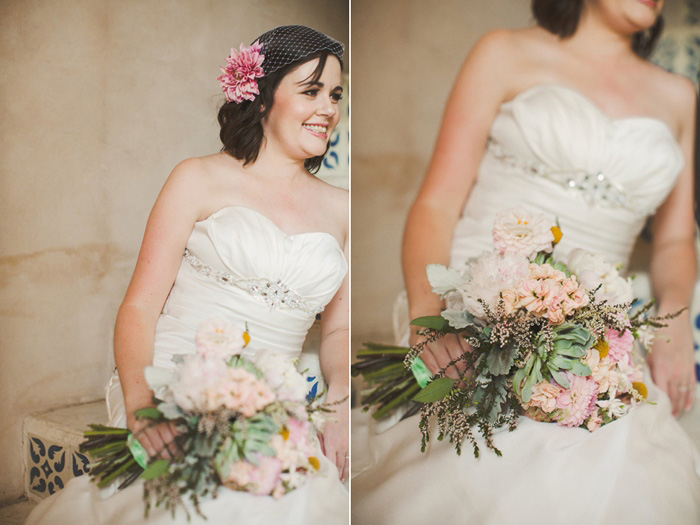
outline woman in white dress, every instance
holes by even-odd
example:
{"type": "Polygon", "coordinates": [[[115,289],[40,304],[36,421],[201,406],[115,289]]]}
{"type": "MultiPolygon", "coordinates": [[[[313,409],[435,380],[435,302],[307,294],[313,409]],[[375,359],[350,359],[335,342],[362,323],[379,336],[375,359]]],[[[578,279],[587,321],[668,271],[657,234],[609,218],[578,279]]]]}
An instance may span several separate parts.
{"type": "MultiPolygon", "coordinates": [[[[431,263],[459,266],[491,247],[491,230],[496,213],[517,206],[558,218],[565,237],[555,251],[560,257],[576,246],[603,254],[613,263],[627,263],[635,240],[649,215],[654,215],[651,278],[661,315],[689,306],[696,273],[693,210],[693,155],[696,90],[689,81],[666,72],[645,61],[660,30],[663,0],[533,0],[536,28],[496,31],[483,36],[466,59],[451,93],[429,170],[409,214],[404,235],[403,264],[410,318],[439,314],[442,305],[428,283],[424,269],[431,263]]],[[[486,450],[477,461],[467,451],[458,457],[450,443],[435,442],[421,455],[417,418],[409,418],[379,434],[367,417],[353,414],[353,518],[362,524],[465,523],[700,523],[700,483],[697,452],[673,416],[691,407],[695,388],[693,349],[688,311],[670,323],[648,358],[652,380],[651,397],[657,404],[640,406],[625,417],[592,433],[521,418],[517,430],[495,435],[502,459],[486,450]]],[[[455,335],[430,343],[421,357],[433,373],[466,350],[466,343],[455,335]]],[[[416,343],[420,337],[412,332],[409,342],[416,343]]],[[[456,379],[456,369],[445,373],[456,379]]]]}
{"type": "MultiPolygon", "coordinates": [[[[329,146],[329,138],[339,120],[343,44],[304,26],[281,26],[261,35],[250,47],[231,54],[220,78],[227,100],[219,112],[223,152],[183,161],[175,168],[165,184],[150,215],[136,268],[117,317],[114,348],[118,372],[107,391],[111,425],[127,425],[151,456],[170,457],[175,429],[166,423],[148,428],[132,416],[137,409],[151,405],[153,394],[146,383],[143,370],[147,365],[172,366],[171,355],[194,352],[194,334],[201,321],[216,317],[246,325],[252,340],[245,350],[249,356],[263,349],[297,358],[307,331],[322,310],[320,365],[327,388],[327,403],[337,403],[335,416],[324,426],[319,445],[325,455],[319,475],[280,499],[221,489],[217,498],[200,502],[208,523],[348,523],[348,495],[344,485],[348,459],[348,373],[348,307],[347,294],[348,192],[328,185],[314,176],[329,146]]],[[[171,515],[161,508],[152,510],[146,522],[140,482],[112,495],[113,490],[100,491],[83,476],[71,481],[62,491],[41,503],[30,516],[28,523],[172,523],[171,515]]],[[[184,511],[175,518],[187,522],[184,511]]],[[[201,518],[191,512],[194,523],[201,518]]]]}

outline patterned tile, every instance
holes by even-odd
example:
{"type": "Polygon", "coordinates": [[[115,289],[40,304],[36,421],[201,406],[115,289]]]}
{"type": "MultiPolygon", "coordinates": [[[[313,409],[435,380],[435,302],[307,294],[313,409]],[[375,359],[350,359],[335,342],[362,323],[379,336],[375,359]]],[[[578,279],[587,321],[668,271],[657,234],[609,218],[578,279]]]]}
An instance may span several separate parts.
{"type": "Polygon", "coordinates": [[[88,457],[69,446],[65,446],[51,441],[43,437],[33,434],[27,434],[26,450],[27,458],[28,491],[35,496],[43,498],[53,494],[64,487],[70,479],[84,474],[89,471],[89,461],[88,457]]]}

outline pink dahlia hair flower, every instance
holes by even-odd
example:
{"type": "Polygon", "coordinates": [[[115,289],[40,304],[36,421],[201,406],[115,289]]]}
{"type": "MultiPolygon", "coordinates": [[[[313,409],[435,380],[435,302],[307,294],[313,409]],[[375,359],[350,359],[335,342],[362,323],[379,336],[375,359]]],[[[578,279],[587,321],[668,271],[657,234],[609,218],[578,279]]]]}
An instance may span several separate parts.
{"type": "Polygon", "coordinates": [[[240,103],[246,100],[252,101],[259,92],[257,80],[265,75],[262,65],[265,57],[261,53],[262,45],[257,41],[250,46],[246,47],[241,43],[239,50],[231,49],[231,54],[227,58],[226,66],[220,68],[223,74],[217,77],[228,102],[240,103]]]}

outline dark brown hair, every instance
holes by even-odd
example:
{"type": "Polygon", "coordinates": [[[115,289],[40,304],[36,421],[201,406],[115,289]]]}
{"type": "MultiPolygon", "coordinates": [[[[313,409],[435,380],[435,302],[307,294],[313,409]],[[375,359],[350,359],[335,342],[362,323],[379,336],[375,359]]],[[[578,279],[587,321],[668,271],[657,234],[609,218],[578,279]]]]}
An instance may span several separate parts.
{"type": "MultiPolygon", "coordinates": [[[[584,6],[584,0],[532,0],[531,8],[534,18],[540,26],[561,38],[567,38],[576,32],[584,6]]],[[[647,30],[638,32],[633,35],[632,48],[637,55],[643,58],[649,58],[662,32],[664,23],[663,18],[660,14],[653,26],[647,30]]]]}
{"type": "MultiPolygon", "coordinates": [[[[223,144],[222,150],[236,158],[243,161],[244,165],[254,162],[257,158],[264,139],[262,122],[273,106],[274,94],[282,79],[295,68],[319,57],[319,62],[314,71],[305,81],[310,83],[318,81],[322,74],[328,57],[332,53],[324,50],[287,65],[258,80],[260,94],[252,101],[245,100],[241,103],[229,102],[224,103],[219,110],[218,119],[221,128],[220,133],[220,138],[223,144]]],[[[322,155],[305,159],[304,166],[311,173],[315,173],[319,170],[326,152],[322,155]]],[[[342,70],[343,63],[339,59],[342,70]]]]}

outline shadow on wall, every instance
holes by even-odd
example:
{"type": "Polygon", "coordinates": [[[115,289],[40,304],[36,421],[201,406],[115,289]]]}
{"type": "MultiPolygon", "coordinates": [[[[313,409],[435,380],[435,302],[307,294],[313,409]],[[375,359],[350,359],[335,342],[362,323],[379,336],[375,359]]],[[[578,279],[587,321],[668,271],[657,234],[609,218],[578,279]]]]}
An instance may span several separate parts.
{"type": "Polygon", "coordinates": [[[405,218],[426,167],[421,159],[414,155],[394,154],[365,156],[353,154],[352,171],[363,175],[353,178],[352,189],[353,198],[352,219],[353,231],[362,233],[353,237],[353,284],[352,327],[353,347],[368,339],[380,341],[390,341],[392,335],[391,318],[393,299],[404,286],[399,263],[402,237],[405,218]]]}

